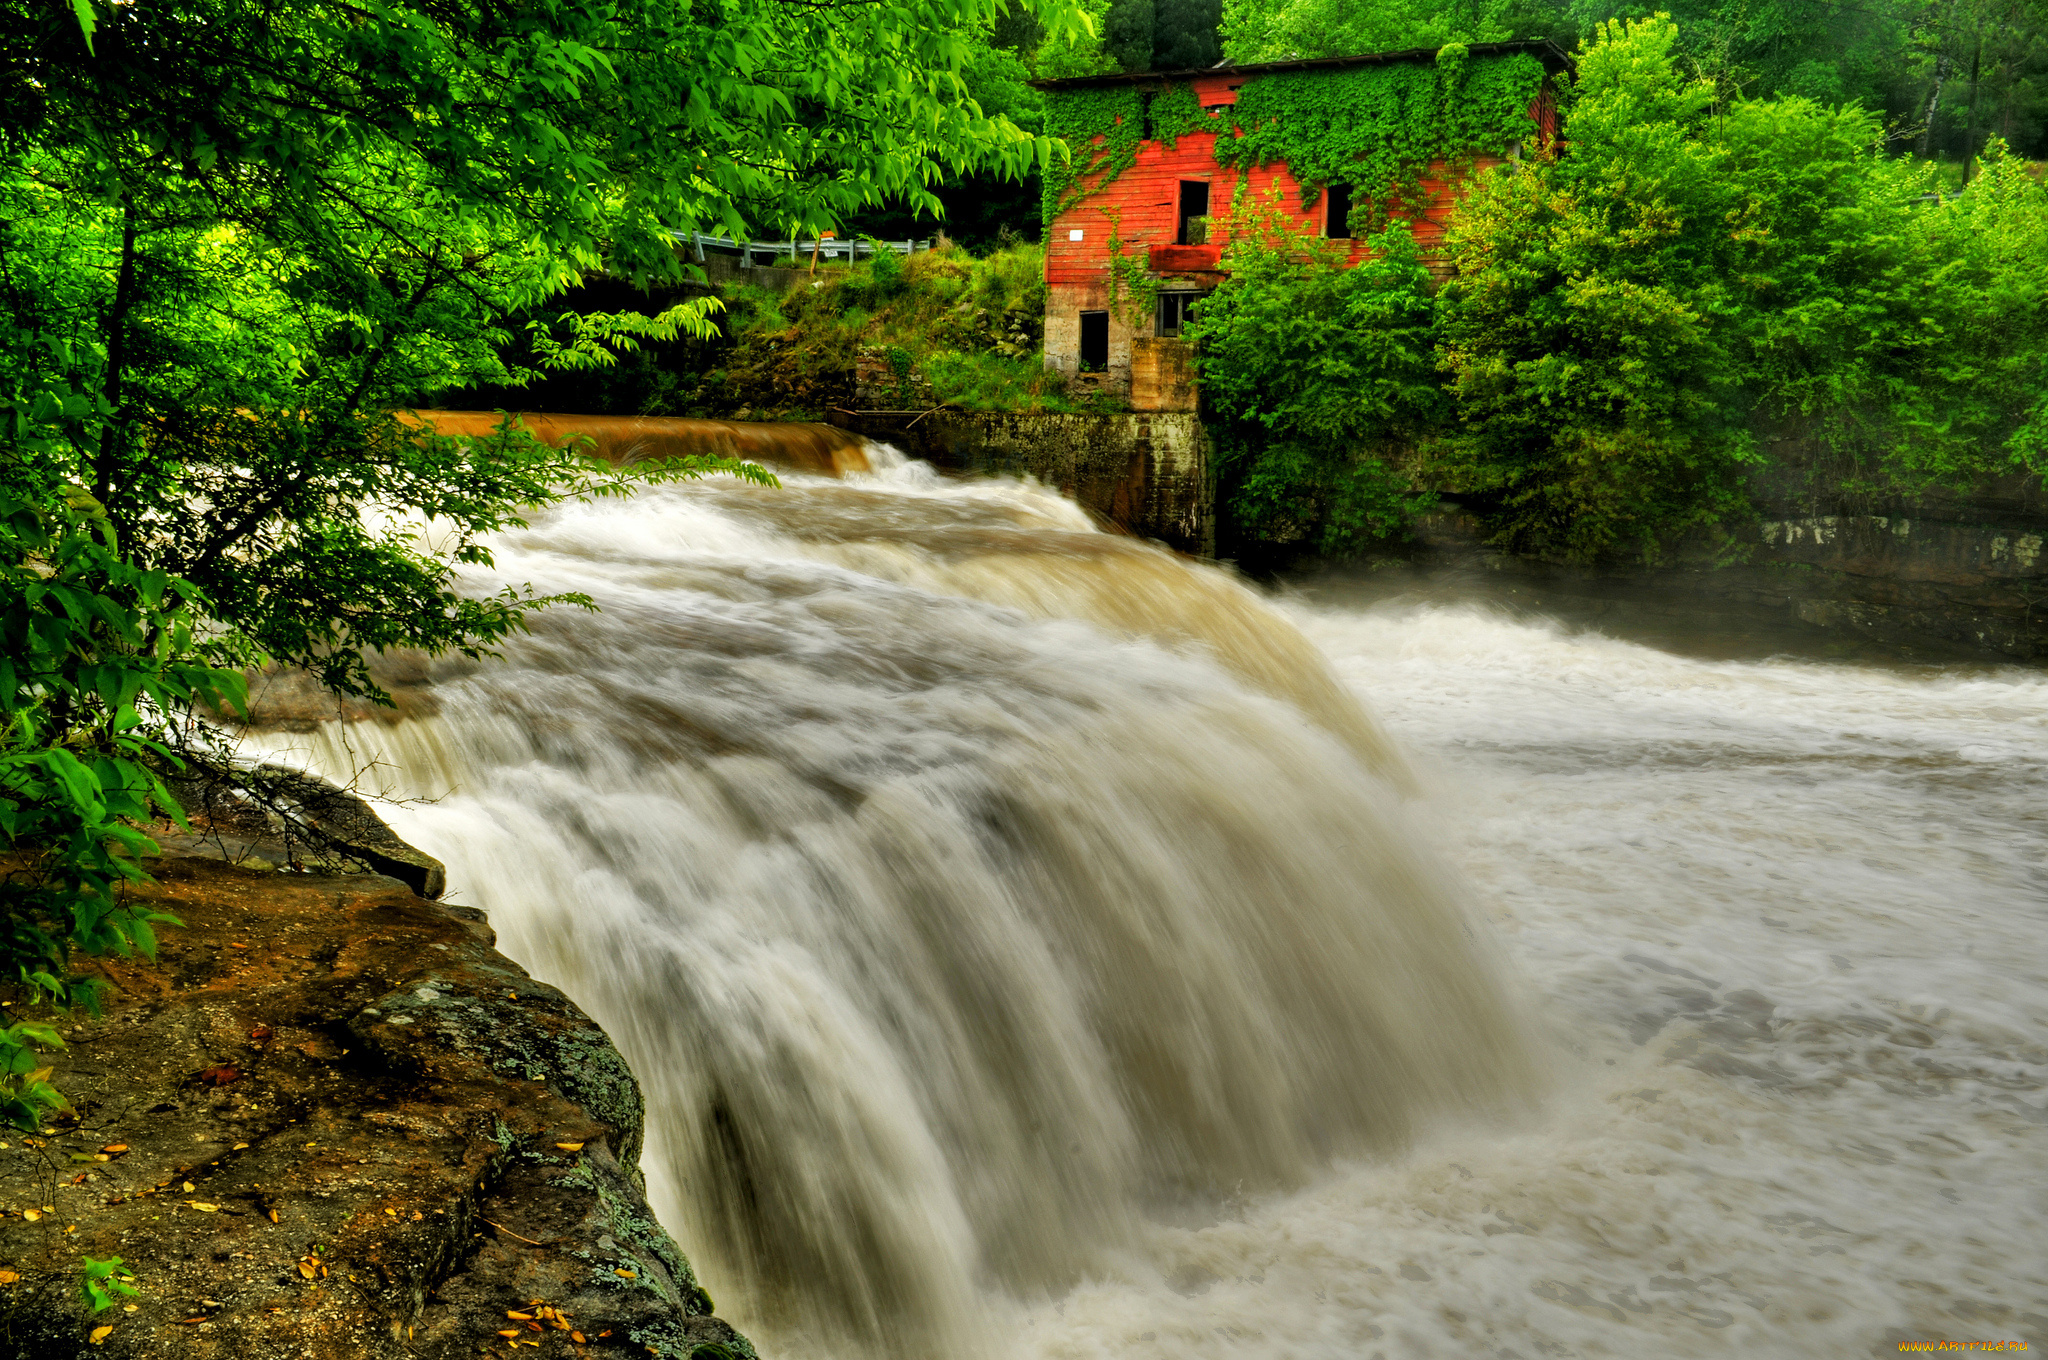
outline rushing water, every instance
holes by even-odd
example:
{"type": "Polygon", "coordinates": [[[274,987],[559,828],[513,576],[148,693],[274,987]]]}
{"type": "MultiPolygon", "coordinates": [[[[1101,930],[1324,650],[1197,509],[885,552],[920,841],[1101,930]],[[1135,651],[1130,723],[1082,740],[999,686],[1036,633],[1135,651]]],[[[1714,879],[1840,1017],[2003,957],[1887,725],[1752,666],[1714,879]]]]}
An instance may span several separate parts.
{"type": "Polygon", "coordinates": [[[576,997],[613,1033],[649,1092],[649,1189],[718,1300],[771,1356],[1001,1357],[1865,1356],[1914,1340],[2048,1339],[2048,681],[2039,672],[1693,659],[1481,605],[1304,599],[1272,607],[1219,574],[1094,530],[1069,504],[1018,484],[940,484],[915,465],[855,483],[792,478],[781,491],[712,484],[557,512],[499,544],[500,576],[595,595],[604,613],[552,612],[500,663],[439,676],[437,716],[292,739],[314,765],[438,800],[392,810],[400,832],[447,862],[456,895],[489,910],[505,950],[576,997]]]}

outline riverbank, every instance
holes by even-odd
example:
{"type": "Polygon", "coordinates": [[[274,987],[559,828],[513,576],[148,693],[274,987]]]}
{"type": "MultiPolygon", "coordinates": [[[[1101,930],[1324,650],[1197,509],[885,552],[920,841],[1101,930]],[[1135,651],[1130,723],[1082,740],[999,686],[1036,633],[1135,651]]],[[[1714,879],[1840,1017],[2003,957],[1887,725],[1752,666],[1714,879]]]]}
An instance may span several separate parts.
{"type": "Polygon", "coordinates": [[[717,1317],[682,1254],[648,1209],[639,1161],[645,1116],[639,1086],[607,1037],[575,1004],[501,955],[480,911],[421,899],[399,881],[371,874],[303,875],[197,857],[164,859],[137,895],[186,922],[165,932],[158,961],[90,960],[112,990],[103,1017],[64,1016],[67,1051],[53,1055],[56,1081],[78,1108],[40,1137],[0,1136],[0,1354],[32,1357],[369,1357],[590,1356],[752,1356],[751,1346],[717,1317]],[[140,1295],[88,1319],[74,1299],[82,1257],[121,1257],[140,1295]]]}

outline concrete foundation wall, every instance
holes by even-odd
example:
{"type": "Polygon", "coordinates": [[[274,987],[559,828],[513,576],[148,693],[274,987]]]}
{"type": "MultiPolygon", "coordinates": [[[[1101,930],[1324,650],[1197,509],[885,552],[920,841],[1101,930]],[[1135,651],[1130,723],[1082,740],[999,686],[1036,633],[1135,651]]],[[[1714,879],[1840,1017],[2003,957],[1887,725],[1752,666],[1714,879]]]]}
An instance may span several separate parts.
{"type": "Polygon", "coordinates": [[[1137,337],[1132,340],[1130,403],[1134,410],[1145,412],[1194,412],[1199,404],[1191,345],[1177,338],[1137,337]]]}
{"type": "Polygon", "coordinates": [[[1072,377],[1080,370],[1080,313],[1084,311],[1108,311],[1108,376],[1116,391],[1128,391],[1131,380],[1133,330],[1127,318],[1129,296],[1119,296],[1120,306],[1111,306],[1107,282],[1049,285],[1044,328],[1044,353],[1046,366],[1072,377]]]}

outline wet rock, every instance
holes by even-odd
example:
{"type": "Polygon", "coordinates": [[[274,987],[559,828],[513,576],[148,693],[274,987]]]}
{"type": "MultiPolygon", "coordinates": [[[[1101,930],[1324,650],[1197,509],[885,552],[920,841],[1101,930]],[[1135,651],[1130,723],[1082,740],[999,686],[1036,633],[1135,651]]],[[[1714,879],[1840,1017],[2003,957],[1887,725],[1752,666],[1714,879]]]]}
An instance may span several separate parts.
{"type": "Polygon", "coordinates": [[[396,881],[374,876],[303,877],[186,858],[166,861],[145,896],[188,923],[166,932],[159,964],[110,962],[100,970],[115,987],[103,1020],[63,1019],[69,1043],[54,1078],[78,1104],[77,1116],[0,1151],[0,1281],[0,1357],[466,1357],[494,1355],[752,1356],[752,1347],[718,1318],[677,1245],[651,1216],[637,1164],[644,1122],[640,1090],[608,1038],[574,1004],[497,953],[480,912],[425,901],[396,881]],[[116,1307],[89,1318],[74,1298],[82,1256],[121,1256],[142,1290],[131,1312],[116,1307]]]}
{"type": "Polygon", "coordinates": [[[445,866],[398,837],[365,799],[314,774],[277,764],[206,765],[195,759],[165,781],[194,824],[196,837],[163,832],[158,839],[175,853],[240,859],[234,848],[286,866],[341,871],[358,868],[397,879],[424,898],[438,898],[446,887],[445,866]]]}

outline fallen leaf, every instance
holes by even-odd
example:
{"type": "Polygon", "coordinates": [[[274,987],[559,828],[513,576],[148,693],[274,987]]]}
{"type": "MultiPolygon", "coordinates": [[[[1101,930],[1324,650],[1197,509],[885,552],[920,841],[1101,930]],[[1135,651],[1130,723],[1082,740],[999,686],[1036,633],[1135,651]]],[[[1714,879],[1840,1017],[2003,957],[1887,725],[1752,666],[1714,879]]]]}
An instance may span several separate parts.
{"type": "Polygon", "coordinates": [[[586,1339],[580,1331],[571,1331],[571,1338],[574,1343],[581,1345],[586,1343],[586,1339]]]}
{"type": "Polygon", "coordinates": [[[255,1045],[260,1046],[268,1042],[273,1036],[273,1031],[266,1025],[259,1025],[250,1032],[249,1037],[255,1045]]]}
{"type": "Polygon", "coordinates": [[[21,1277],[19,1274],[10,1270],[0,1270],[0,1285],[9,1285],[18,1282],[21,1277]]]}
{"type": "Polygon", "coordinates": [[[300,1261],[297,1266],[299,1273],[304,1277],[308,1279],[314,1278],[316,1271],[316,1267],[305,1261],[300,1261]]]}
{"type": "Polygon", "coordinates": [[[520,1334],[519,1329],[507,1329],[500,1330],[497,1334],[503,1337],[512,1338],[517,1338],[520,1334]]]}
{"type": "Polygon", "coordinates": [[[509,1319],[521,1321],[529,1321],[533,1319],[534,1315],[530,1313],[508,1310],[506,1315],[509,1319]]]}
{"type": "Polygon", "coordinates": [[[112,1158],[110,1154],[103,1153],[93,1154],[93,1161],[102,1163],[111,1161],[112,1158]]]}
{"type": "Polygon", "coordinates": [[[92,1330],[89,1335],[90,1344],[101,1345],[114,1329],[111,1325],[103,1325],[92,1330]]]}
{"type": "Polygon", "coordinates": [[[617,1268],[614,1273],[620,1277],[628,1279],[637,1279],[637,1272],[629,1269],[617,1268]]]}
{"type": "Polygon", "coordinates": [[[219,1064],[202,1070],[194,1080],[203,1085],[223,1086],[240,1079],[243,1074],[239,1068],[226,1064],[219,1064]]]}
{"type": "Polygon", "coordinates": [[[386,1216],[397,1217],[397,1210],[388,1207],[384,1209],[386,1216]]]}
{"type": "Polygon", "coordinates": [[[186,1201],[189,1206],[196,1210],[209,1213],[218,1212],[220,1206],[216,1204],[212,1204],[193,1201],[186,1201]]]}
{"type": "Polygon", "coordinates": [[[119,1154],[127,1152],[129,1149],[128,1145],[121,1143],[105,1145],[100,1151],[110,1154],[119,1154]]]}
{"type": "Polygon", "coordinates": [[[232,1150],[243,1150],[249,1148],[250,1144],[243,1142],[234,1143],[232,1150]]]}
{"type": "Polygon", "coordinates": [[[246,949],[250,947],[246,943],[236,942],[229,942],[229,947],[239,949],[246,949]]]}
{"type": "Polygon", "coordinates": [[[123,1312],[134,1312],[138,1310],[139,1305],[133,1304],[132,1303],[123,1306],[123,1312]]]}
{"type": "Polygon", "coordinates": [[[558,1149],[571,1152],[580,1151],[586,1144],[579,1142],[560,1142],[555,1144],[558,1149]]]}
{"type": "Polygon", "coordinates": [[[42,1215],[38,1210],[33,1209],[23,1210],[23,1216],[27,1221],[34,1222],[39,1221],[42,1215]]]}

